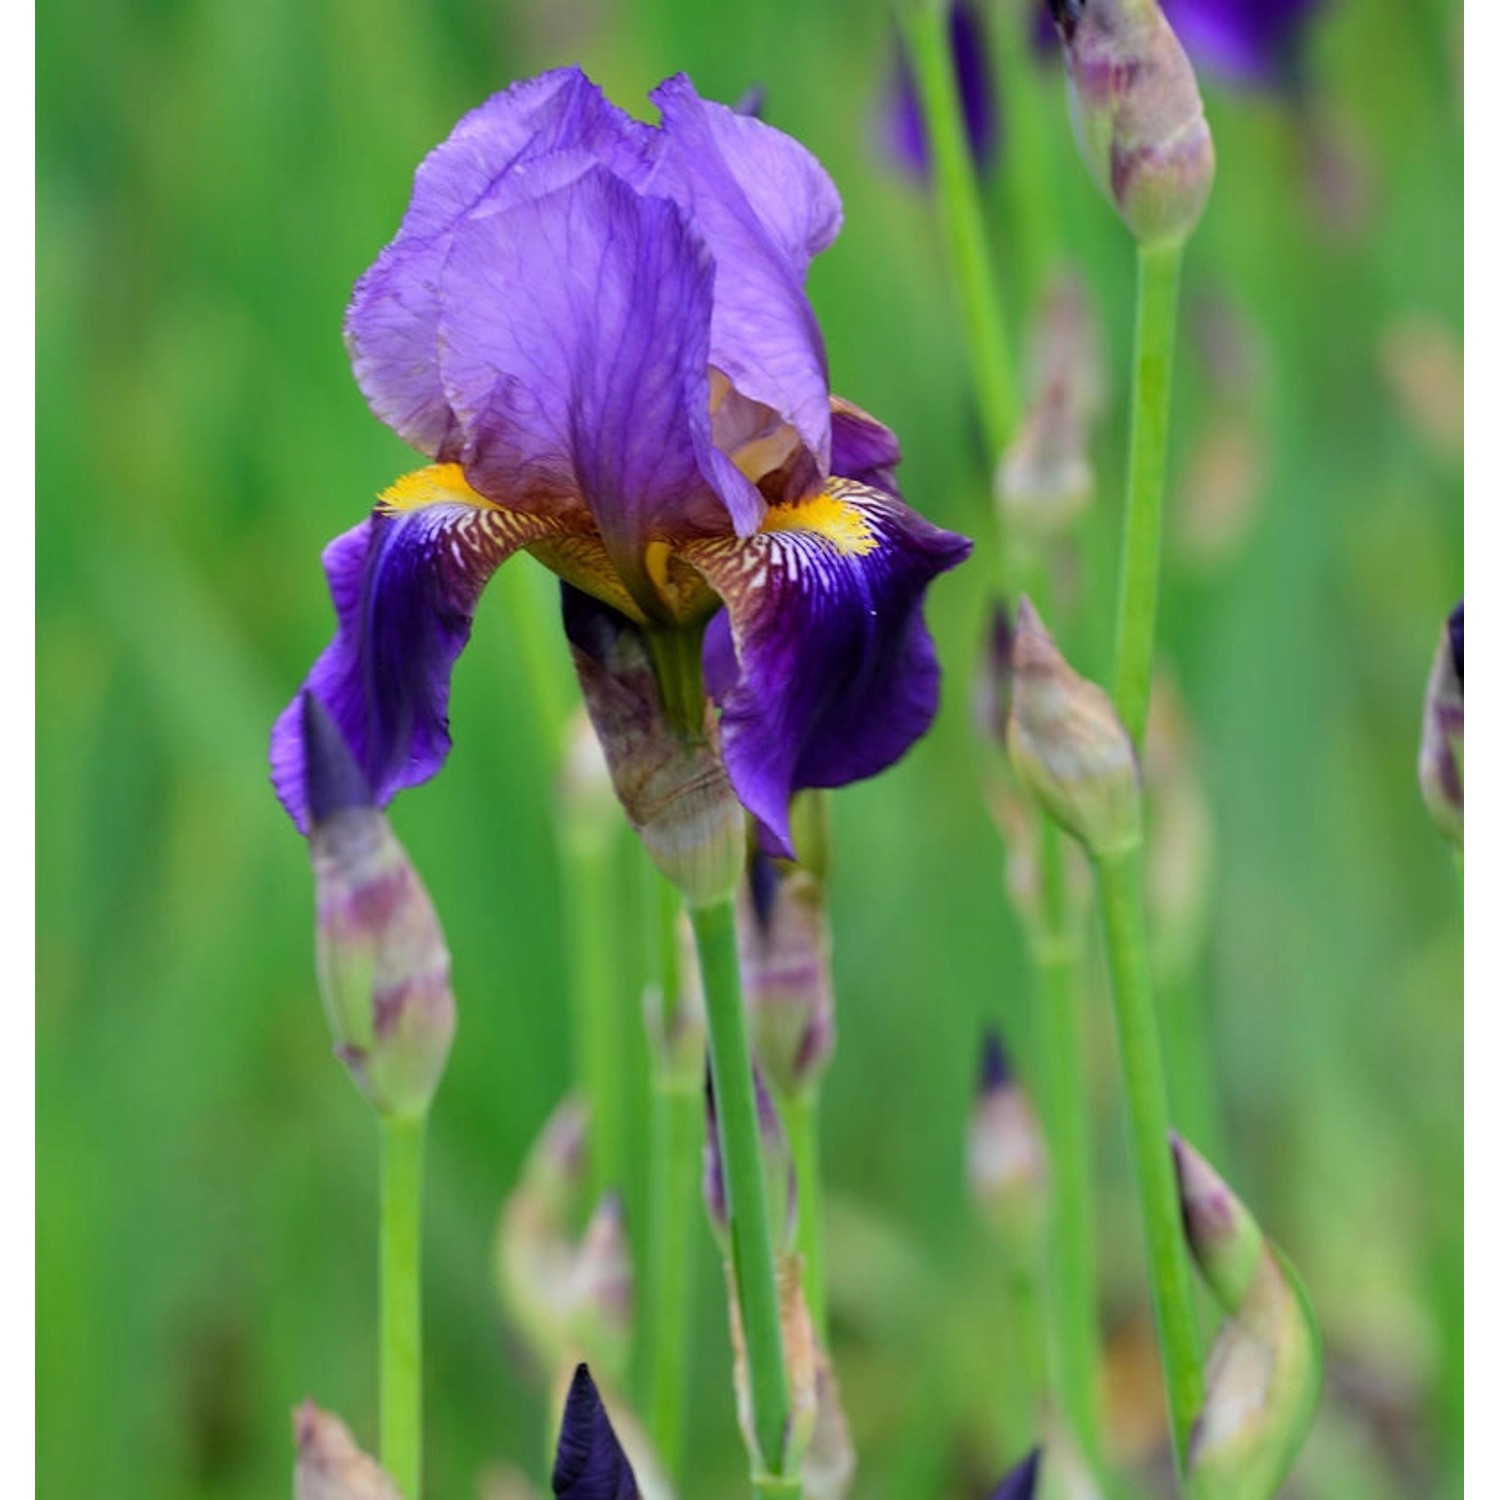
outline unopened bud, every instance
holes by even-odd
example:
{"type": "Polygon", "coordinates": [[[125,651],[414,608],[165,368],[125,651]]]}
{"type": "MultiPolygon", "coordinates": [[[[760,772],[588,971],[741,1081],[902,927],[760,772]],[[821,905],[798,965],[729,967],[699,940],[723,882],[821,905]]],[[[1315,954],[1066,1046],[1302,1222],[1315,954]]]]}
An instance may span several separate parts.
{"type": "Polygon", "coordinates": [[[569,1331],[574,1342],[592,1353],[601,1367],[617,1376],[624,1371],[629,1353],[634,1297],[634,1279],[624,1220],[623,1201],[618,1191],[605,1193],[584,1231],[575,1256],[571,1273],[569,1331]]]}
{"type": "Polygon", "coordinates": [[[756,1059],[774,1090],[782,1097],[801,1097],[817,1084],[831,1057],[835,1038],[834,1004],[829,962],[829,936],[821,883],[804,869],[778,861],[757,849],[740,890],[737,917],[737,936],[746,1011],[756,1059]]]}
{"type": "MultiPolygon", "coordinates": [[[[776,1256],[776,1284],[783,1359],[790,1405],[780,1461],[786,1471],[796,1473],[815,1433],[817,1413],[817,1343],[803,1289],[803,1261],[796,1252],[782,1252],[776,1256]]],[[[749,1368],[735,1276],[731,1260],[725,1262],[737,1414],[746,1448],[762,1466],[768,1457],[761,1452],[756,1434],[749,1368]]]]}
{"type": "Polygon", "coordinates": [[[1191,234],[1205,207],[1215,172],[1214,149],[1192,65],[1155,0],[1048,0],[1063,43],[1075,133],[1088,168],[1140,243],[1149,245],[1181,243],[1191,234]]]}
{"type": "Polygon", "coordinates": [[[1464,772],[1463,604],[1460,600],[1441,630],[1426,688],[1422,736],[1418,766],[1420,788],[1433,819],[1441,831],[1461,849],[1463,844],[1464,772]]]}
{"type": "Polygon", "coordinates": [[[1034,1268],[1047,1229],[1048,1167],[1043,1135],[1033,1105],[1012,1070],[997,1031],[989,1029],[982,1040],[979,1085],[967,1132],[967,1179],[971,1199],[1016,1267],[1034,1268]]]}
{"type": "Polygon", "coordinates": [[[972,715],[974,726],[982,742],[1005,748],[1013,694],[1014,670],[1014,625],[1009,605],[1004,599],[997,599],[991,606],[983,644],[976,667],[972,693],[972,715]]]}
{"type": "Polygon", "coordinates": [[[1001,1479],[989,1496],[989,1500],[1034,1500],[1038,1493],[1038,1483],[1041,1464],[1041,1449],[1035,1449],[1001,1479]]]}
{"type": "Polygon", "coordinates": [[[1066,536],[1086,510],[1094,489],[1093,470],[1086,453],[1084,427],[1074,394],[1060,381],[1055,380],[1038,391],[1024,413],[1020,425],[1002,457],[996,475],[996,499],[1004,530],[1032,553],[1040,554],[1066,536]]]}
{"type": "Polygon", "coordinates": [[[830,1357],[821,1344],[815,1344],[815,1387],[816,1413],[811,1435],[801,1466],[805,1500],[844,1500],[852,1484],[856,1468],[856,1455],[835,1372],[830,1357]]]}
{"type": "Polygon", "coordinates": [[[617,797],[652,860],[692,907],[712,905],[731,898],[744,862],[744,815],[725,773],[717,745],[718,726],[704,701],[682,710],[697,715],[691,726],[673,724],[643,631],[619,613],[566,584],[563,588],[564,621],[588,713],[602,746],[617,797]]]}
{"type": "MultiPolygon", "coordinates": [[[[772,1245],[779,1253],[790,1251],[795,1239],[797,1195],[794,1166],[785,1129],[757,1068],[754,1077],[758,1143],[765,1184],[772,1245]]],[[[719,1110],[711,1075],[706,1086],[706,1119],[703,1191],[710,1222],[723,1251],[728,1255],[730,1207],[723,1162],[719,1110]]]]}
{"type": "Polygon", "coordinates": [[[342,1421],[307,1400],[293,1413],[293,1425],[297,1454],[294,1475],[294,1500],[403,1500],[393,1479],[370,1457],[361,1450],[342,1421]]]}
{"type": "Polygon", "coordinates": [[[1027,597],[1023,596],[1017,610],[1014,661],[1014,695],[1008,733],[1012,761],[1019,775],[1048,812],[1096,857],[1136,846],[1141,834],[1140,776],[1134,748],[1107,693],[1074,672],[1058,650],[1027,597]]]}
{"type": "Polygon", "coordinates": [[[639,1500],[640,1492],[633,1469],[614,1430],[604,1404],[586,1364],[578,1364],[564,1408],[551,1484],[556,1500],[639,1500]]]}
{"type": "Polygon", "coordinates": [[[1192,1500],[1255,1500],[1275,1494],[1295,1457],[1311,1421],[1321,1377],[1320,1339],[1311,1309],[1298,1278],[1278,1248],[1263,1235],[1249,1213],[1203,1158],[1175,1136],[1172,1143],[1189,1246],[1207,1283],[1228,1316],[1211,1351],[1205,1372],[1206,1395],[1189,1444],[1187,1491],[1192,1500]]]}
{"type": "Polygon", "coordinates": [[[1097,307],[1086,279],[1077,269],[1067,268],[1052,273],[1042,291],[1028,337],[1026,360],[1026,389],[1038,391],[1057,383],[1066,389],[1081,422],[1086,426],[1102,413],[1108,396],[1107,381],[1097,307]]]}
{"type": "Polygon", "coordinates": [[[303,693],[303,729],[311,826],[309,845],[316,890],[318,974],[326,1012],[337,1051],[363,1092],[383,1115],[414,1118],[426,1112],[444,1071],[456,1022],[449,957],[439,920],[424,886],[385,818],[374,806],[363,776],[333,719],[311,693],[303,693]]]}

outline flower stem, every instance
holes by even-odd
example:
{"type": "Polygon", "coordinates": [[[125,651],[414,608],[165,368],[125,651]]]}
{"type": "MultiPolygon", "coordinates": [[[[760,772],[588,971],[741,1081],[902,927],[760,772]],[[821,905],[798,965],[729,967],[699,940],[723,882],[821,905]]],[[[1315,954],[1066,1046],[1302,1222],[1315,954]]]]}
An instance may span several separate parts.
{"type": "Polygon", "coordinates": [[[425,1119],[421,1118],[381,1118],[380,1265],[380,1383],[381,1461],[407,1500],[419,1500],[421,1468],[421,1343],[420,1214],[425,1119]]]}
{"type": "Polygon", "coordinates": [[[825,1273],[824,1269],[821,1172],[818,1132],[819,1108],[819,1087],[815,1084],[797,1094],[788,1096],[780,1102],[795,1170],[797,1203],[797,1248],[803,1260],[803,1290],[814,1331],[826,1345],[827,1327],[825,1273]]]}
{"type": "Polygon", "coordinates": [[[906,29],[934,167],[935,197],[955,277],[989,459],[995,462],[1007,442],[1014,422],[1015,398],[1009,344],[982,210],[975,166],[967,147],[958,92],[950,55],[946,5],[933,0],[918,0],[906,10],[906,29]]]}
{"type": "Polygon", "coordinates": [[[1039,989],[1036,1021],[1042,1101],[1053,1168],[1054,1206],[1050,1317],[1059,1399],[1074,1437],[1091,1467],[1101,1463],[1097,1375],[1100,1363],[1090,1158],[1090,1119],[1079,978],[1080,940],[1070,915],[1061,831],[1049,817],[1040,817],[1039,848],[1043,915],[1031,942],[1039,989]]]}
{"type": "Polygon", "coordinates": [[[1204,1395],[1198,1324],[1169,1143],[1166,1089],[1145,941],[1140,843],[1122,850],[1094,855],[1114,1003],[1134,1169],[1144,1219],[1153,1302],[1160,1341],[1178,1474],[1183,1474],[1188,1439],[1204,1395]]]}
{"type": "Polygon", "coordinates": [[[766,1185],[759,1147],[756,1101],[738,967],[733,899],[690,910],[702,980],[730,1231],[732,1261],[748,1365],[753,1430],[760,1452],[754,1483],[757,1495],[796,1496],[801,1486],[783,1473],[790,1403],[784,1357],[766,1185]]]}
{"type": "Polygon", "coordinates": [[[1122,721],[1138,747],[1142,743],[1150,694],[1159,580],[1172,369],[1182,245],[1139,246],[1129,465],[1124,539],[1122,544],[1116,625],[1115,700],[1122,721]]]}
{"type": "Polygon", "coordinates": [[[701,1048],[695,1067],[680,1067],[674,1046],[681,995],[675,925],[681,902],[677,891],[652,868],[647,873],[659,920],[655,943],[655,962],[661,998],[660,1036],[652,1061],[651,1208],[650,1260],[647,1267],[648,1421],[657,1452],[668,1474],[677,1476],[683,1451],[689,1322],[695,1279],[694,1234],[700,1170],[703,1110],[701,1048]]]}

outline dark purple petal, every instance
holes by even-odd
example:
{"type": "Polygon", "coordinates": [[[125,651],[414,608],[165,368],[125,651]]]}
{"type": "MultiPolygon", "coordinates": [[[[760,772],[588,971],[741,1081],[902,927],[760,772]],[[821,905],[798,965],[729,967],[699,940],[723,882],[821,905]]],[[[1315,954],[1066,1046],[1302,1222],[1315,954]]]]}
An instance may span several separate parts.
{"type": "MultiPolygon", "coordinates": [[[[758,120],[700,98],[685,75],[665,81],[651,96],[662,112],[662,146],[649,191],[667,193],[682,205],[694,227],[704,236],[716,266],[710,358],[744,397],[772,408],[794,427],[824,472],[830,455],[827,366],[821,334],[802,285],[811,258],[832,243],[842,225],[842,205],[830,178],[813,156],[795,140],[758,120]]],[[[754,529],[747,516],[734,517],[741,536],[754,529]]]]}
{"type": "MultiPolygon", "coordinates": [[[[994,160],[998,130],[983,16],[976,6],[960,0],[948,6],[949,43],[970,154],[982,172],[994,160]]],[[[894,163],[912,176],[924,180],[930,175],[931,163],[926,127],[911,61],[903,42],[898,39],[895,73],[879,118],[881,146],[894,163]]]]}
{"type": "Polygon", "coordinates": [[[344,327],[356,378],[376,414],[418,450],[442,459],[457,458],[457,429],[439,378],[437,352],[440,277],[455,228],[469,216],[548,191],[601,162],[624,174],[644,174],[655,134],[614,106],[578,69],[563,69],[516,84],[469,113],[417,169],[412,198],[398,234],[356,286],[344,327]]]}
{"type": "Polygon", "coordinates": [[[708,339],[716,273],[706,248],[677,205],[663,198],[643,197],[608,172],[597,168],[560,192],[465,221],[456,231],[442,284],[440,335],[444,386],[464,432],[464,471],[477,488],[523,510],[582,518],[584,503],[625,583],[647,611],[658,597],[645,572],[645,544],[656,535],[724,532],[726,507],[735,519],[757,518],[764,507],[754,487],[712,443],[708,393],[708,339]]]}
{"type": "Polygon", "coordinates": [[[704,659],[706,682],[723,709],[721,725],[725,766],[744,807],[760,820],[768,853],[791,855],[788,798],[803,787],[833,787],[876,774],[897,760],[929,726],[937,707],[938,667],[920,609],[927,584],[969,555],[970,541],[933,526],[892,496],[835,478],[812,502],[774,507],[760,532],[743,542],[723,538],[690,545],[683,551],[725,601],[727,612],[711,621],[704,659]]]}
{"type": "Polygon", "coordinates": [[[1450,614],[1447,625],[1450,654],[1458,682],[1462,686],[1464,671],[1464,605],[1461,599],[1450,614]]]}
{"type": "Polygon", "coordinates": [[[327,546],[322,558],[337,619],[337,634],[315,663],[302,689],[272,727],[270,758],[274,790],[300,830],[307,832],[310,815],[309,773],[303,729],[304,697],[310,693],[322,705],[351,751],[377,805],[384,807],[398,790],[427,780],[440,768],[450,748],[447,709],[451,668],[468,640],[476,599],[499,563],[533,537],[557,529],[556,523],[454,498],[400,510],[380,509],[327,546]]]}
{"type": "Polygon", "coordinates": [[[1013,1069],[997,1028],[991,1026],[986,1028],[982,1036],[979,1081],[979,1091],[981,1095],[993,1093],[1008,1085],[1014,1077],[1013,1069]]]}
{"type": "Polygon", "coordinates": [[[830,470],[833,475],[899,496],[895,472],[901,457],[900,443],[895,433],[850,401],[834,396],[831,403],[832,448],[830,470]]]}
{"type": "Polygon", "coordinates": [[[638,1500],[639,1492],[634,1473],[614,1431],[598,1391],[586,1364],[578,1365],[565,1404],[551,1486],[558,1500],[638,1500]]]}
{"type": "Polygon", "coordinates": [[[305,690],[301,695],[301,719],[307,808],[310,823],[316,827],[338,812],[374,807],[374,799],[366,778],[337,725],[314,693],[305,690]]]}
{"type": "Polygon", "coordinates": [[[1320,0],[1163,0],[1163,11],[1196,67],[1234,81],[1254,83],[1276,83],[1286,80],[1295,66],[1300,29],[1320,0]]]}
{"type": "Polygon", "coordinates": [[[1004,1477],[990,1495],[989,1500],[1031,1500],[1036,1495],[1041,1456],[1040,1449],[1034,1450],[1004,1477]]]}

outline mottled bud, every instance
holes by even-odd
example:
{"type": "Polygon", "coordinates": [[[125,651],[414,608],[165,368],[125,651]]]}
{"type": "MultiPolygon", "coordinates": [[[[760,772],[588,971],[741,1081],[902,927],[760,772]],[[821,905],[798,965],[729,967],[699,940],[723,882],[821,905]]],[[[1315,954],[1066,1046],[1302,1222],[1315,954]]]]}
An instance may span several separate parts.
{"type": "Polygon", "coordinates": [[[389,1475],[357,1446],[347,1427],[336,1416],[321,1410],[309,1399],[292,1414],[297,1454],[294,1475],[294,1500],[402,1500],[401,1493],[389,1475]]]}
{"type": "Polygon", "coordinates": [[[1048,1209],[1048,1165],[1042,1129],[1030,1100],[1010,1066],[998,1033],[990,1028],[982,1040],[979,1085],[967,1132],[967,1182],[972,1201],[1015,1265],[1033,1268],[1045,1237],[1048,1209]]]}
{"type": "Polygon", "coordinates": [[[757,849],[739,892],[737,934],[745,1006],[756,1059],[773,1089],[781,1096],[800,1097],[816,1085],[831,1058],[835,1037],[834,1003],[829,963],[829,936],[821,883],[803,868],[779,862],[757,849]]]}
{"type": "Polygon", "coordinates": [[[1257,1500],[1275,1494],[1293,1461],[1310,1424],[1321,1379],[1321,1344],[1311,1309],[1297,1276],[1277,1247],[1264,1237],[1249,1213],[1208,1164],[1184,1142],[1174,1136],[1173,1149],[1189,1245],[1201,1272],[1227,1317],[1212,1348],[1205,1371],[1206,1395],[1189,1443],[1187,1493],[1191,1500],[1257,1500]]]}
{"type": "Polygon", "coordinates": [[[1065,268],[1051,274],[1040,295],[1028,336],[1026,352],[1026,388],[1036,392],[1058,383],[1067,391],[1080,421],[1087,425],[1102,413],[1107,402],[1108,386],[1097,307],[1086,279],[1077,269],[1065,268]]]}
{"type": "Polygon", "coordinates": [[[618,799],[654,863],[692,906],[714,905],[731,897],[744,864],[744,815],[723,769],[717,743],[717,725],[699,689],[695,703],[678,703],[670,714],[644,632],[622,615],[566,584],[563,588],[564,621],[588,713],[602,746],[618,799]],[[692,717],[692,724],[673,723],[685,715],[692,717]]]}
{"type": "Polygon", "coordinates": [[[1016,771],[1049,813],[1096,857],[1135,846],[1141,837],[1140,777],[1134,748],[1107,693],[1074,672],[1058,650],[1027,597],[1018,605],[1014,653],[1014,695],[1008,730],[1009,749],[1016,771]]]}
{"type": "Polygon", "coordinates": [[[1038,1482],[1041,1464],[1041,1449],[1035,1449],[1002,1479],[989,1496],[989,1500],[1034,1500],[1038,1493],[1038,1482]]]}
{"type": "Polygon", "coordinates": [[[1029,403],[997,469],[995,485],[996,500],[1005,534],[1014,537],[1024,550],[1039,555],[1067,535],[1086,510],[1093,493],[1094,475],[1086,451],[1084,426],[1075,397],[1062,382],[1054,380],[1039,390],[1029,403]]]}
{"type": "Polygon", "coordinates": [[[1088,169],[1141,244],[1179,244],[1191,234],[1205,207],[1215,172],[1214,148],[1191,64],[1155,0],[1048,0],[1063,43],[1069,81],[1069,99],[1075,132],[1088,169]]]}
{"type": "Polygon", "coordinates": [[[608,1373],[624,1370],[632,1330],[633,1276],[619,1195],[610,1191],[601,1198],[580,1237],[573,1230],[581,1215],[585,1189],[583,1111],[575,1101],[567,1100],[555,1111],[527,1157],[518,1182],[502,1209],[496,1243],[496,1275],[505,1309],[541,1363],[552,1365],[580,1350],[608,1373]]]}
{"type": "Polygon", "coordinates": [[[1420,788],[1434,821],[1443,833],[1462,850],[1463,838],[1464,774],[1463,627],[1463,601],[1459,602],[1441,630],[1426,688],[1422,736],[1418,765],[1420,788]]]}
{"type": "Polygon", "coordinates": [[[719,1123],[711,1071],[705,1079],[705,1123],[702,1192],[709,1224],[722,1255],[728,1261],[731,1251],[728,1199],[719,1129],[719,1123]]]}
{"type": "MultiPolygon", "coordinates": [[[[758,1138],[765,1183],[772,1244],[779,1251],[790,1251],[795,1239],[797,1199],[795,1173],[789,1143],[783,1125],[757,1068],[755,1074],[755,1088],[758,1138]]],[[[703,1191],[710,1222],[722,1249],[728,1254],[729,1212],[715,1089],[710,1075],[706,1089],[705,1159],[703,1191]]]]}
{"type": "Polygon", "coordinates": [[[810,1440],[802,1459],[801,1472],[805,1500],[844,1500],[850,1489],[856,1469],[856,1455],[835,1372],[830,1357],[821,1344],[814,1343],[816,1412],[810,1440]]]}
{"type": "Polygon", "coordinates": [[[560,1500],[639,1500],[640,1492],[633,1469],[617,1436],[586,1363],[577,1365],[564,1409],[552,1477],[552,1492],[560,1500]]]}
{"type": "MultiPolygon", "coordinates": [[[[816,1430],[818,1394],[817,1375],[817,1343],[803,1289],[803,1258],[794,1252],[781,1252],[776,1257],[776,1283],[783,1358],[790,1404],[782,1460],[788,1472],[796,1472],[816,1430]]],[[[765,1462],[756,1436],[748,1364],[736,1282],[731,1260],[725,1259],[725,1264],[737,1413],[744,1443],[759,1465],[765,1462]]]]}
{"type": "Polygon", "coordinates": [[[309,845],[316,892],[318,973],[325,1009],[338,1053],[365,1094],[383,1115],[410,1117],[424,1115],[442,1077],[456,1024],[449,957],[438,918],[422,882],[384,817],[371,803],[365,781],[332,719],[314,696],[305,692],[302,702],[311,826],[309,845]]]}
{"type": "Polygon", "coordinates": [[[1013,692],[1014,668],[1014,626],[1009,605],[1003,598],[991,604],[985,636],[976,667],[972,693],[972,717],[975,729],[982,742],[1005,749],[1013,692]]]}

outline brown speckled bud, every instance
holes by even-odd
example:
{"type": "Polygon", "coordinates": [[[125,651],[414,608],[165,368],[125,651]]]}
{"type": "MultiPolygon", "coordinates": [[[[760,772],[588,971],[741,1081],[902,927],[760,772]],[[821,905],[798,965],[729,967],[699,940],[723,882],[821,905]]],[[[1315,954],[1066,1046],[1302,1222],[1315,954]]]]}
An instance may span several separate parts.
{"type": "Polygon", "coordinates": [[[1063,41],[1068,72],[1070,108],[1081,151],[1093,175],[1140,243],[1147,245],[1179,244],[1191,234],[1203,212],[1215,174],[1214,148],[1192,66],[1155,0],[1048,0],[1063,41]]]}
{"type": "Polygon", "coordinates": [[[1094,475],[1086,450],[1084,426],[1077,397],[1062,379],[1054,379],[1039,390],[1029,403],[1018,427],[1000,461],[995,478],[995,496],[1004,531],[1030,553],[1040,554],[1066,535],[1086,510],[1094,490],[1094,475]]]}
{"type": "Polygon", "coordinates": [[[1022,597],[1016,613],[1013,698],[1008,727],[1008,742],[1015,770],[1051,816],[1097,856],[1133,847],[1141,837],[1141,787],[1135,749],[1106,692],[1077,674],[1061,655],[1028,598],[1022,597]]]}
{"type": "Polygon", "coordinates": [[[1436,826],[1462,850],[1463,841],[1464,771],[1463,616],[1462,600],[1442,627],[1427,684],[1418,768],[1422,793],[1436,826]]]}
{"type": "Polygon", "coordinates": [[[347,1427],[337,1417],[320,1409],[310,1400],[303,1403],[292,1416],[297,1454],[294,1475],[294,1500],[403,1500],[395,1482],[373,1459],[359,1449],[347,1427]]]}

